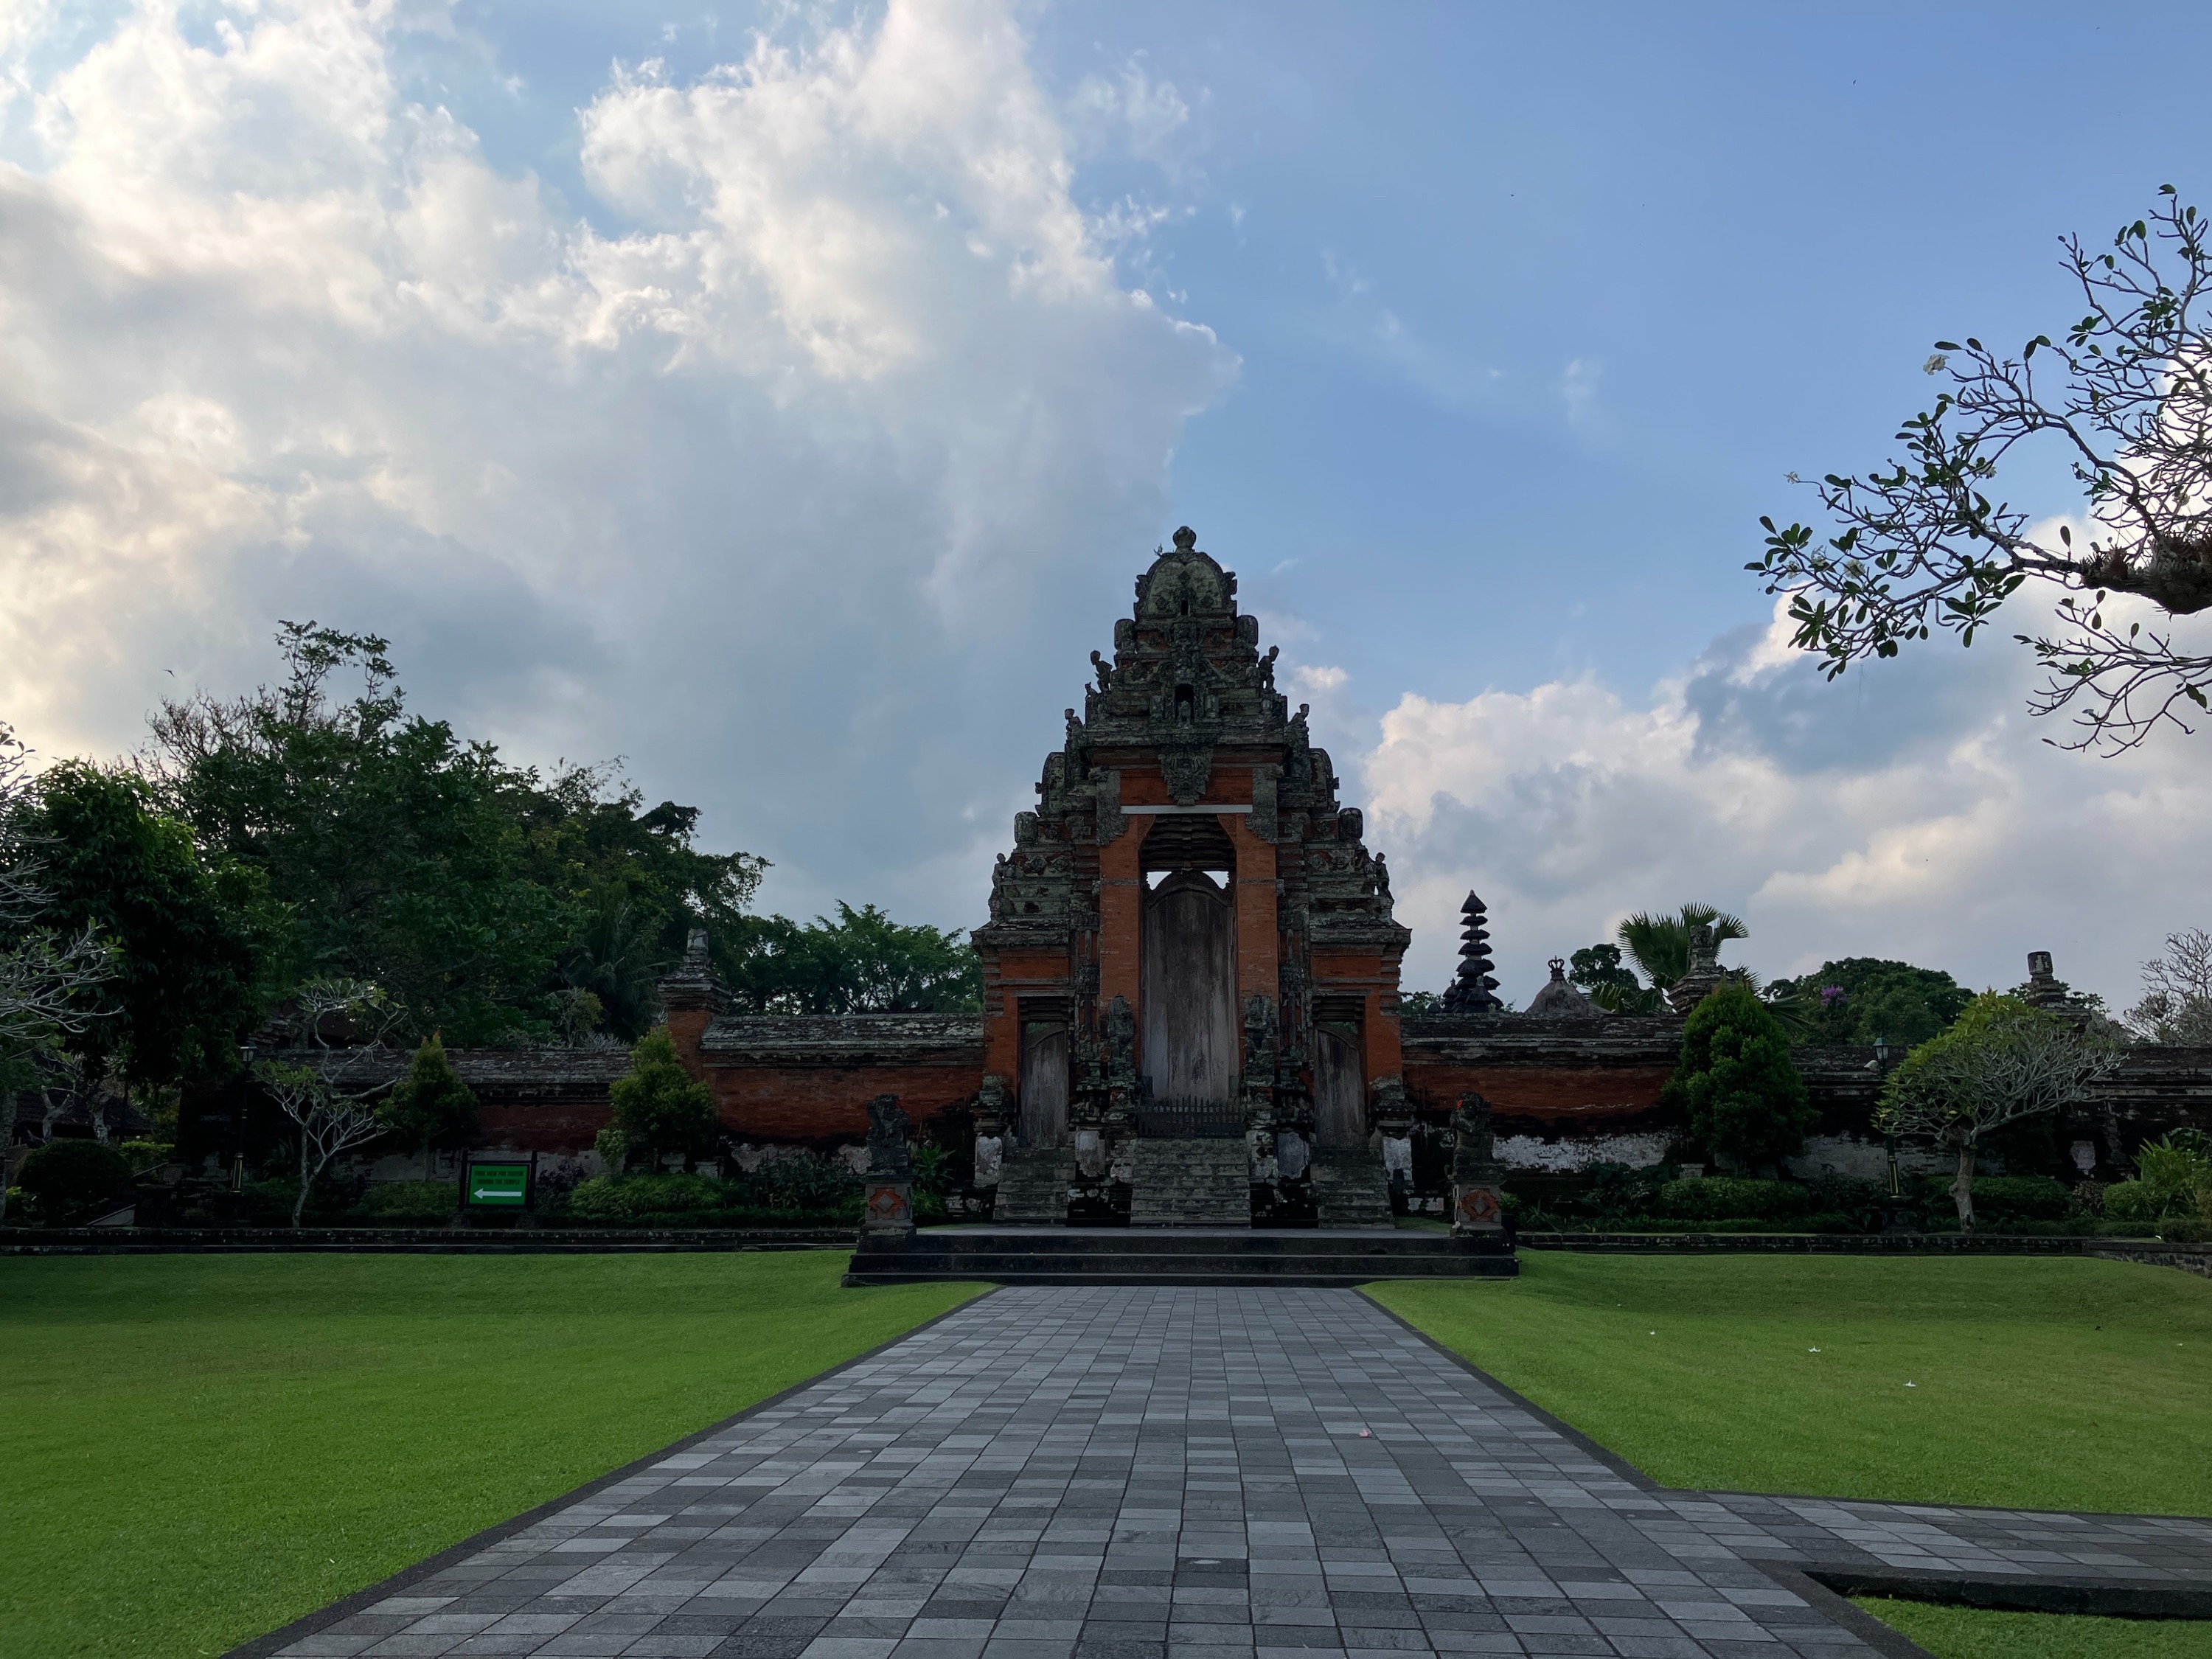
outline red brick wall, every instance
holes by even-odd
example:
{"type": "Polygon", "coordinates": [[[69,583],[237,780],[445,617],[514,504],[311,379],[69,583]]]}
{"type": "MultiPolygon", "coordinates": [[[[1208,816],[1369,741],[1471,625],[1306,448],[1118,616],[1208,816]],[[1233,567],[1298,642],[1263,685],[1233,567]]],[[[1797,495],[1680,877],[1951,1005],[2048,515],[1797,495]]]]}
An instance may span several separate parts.
{"type": "Polygon", "coordinates": [[[1424,1109],[1449,1109],[1462,1094],[1479,1093],[1489,1101],[1498,1115],[1535,1120],[1565,1133],[1595,1131],[1602,1120],[1625,1118],[1656,1109],[1662,1089],[1673,1073],[1670,1065],[1583,1066],[1567,1064],[1471,1066],[1417,1063],[1408,1066],[1405,1076],[1409,1093],[1424,1109]]]}
{"type": "Polygon", "coordinates": [[[726,1130],[736,1139],[759,1142],[860,1140],[867,1133],[866,1103],[878,1093],[896,1094],[908,1117],[917,1125],[945,1109],[968,1104],[980,1088],[982,1073],[979,1060],[972,1059],[957,1064],[789,1067],[711,1066],[708,1077],[726,1130]]]}

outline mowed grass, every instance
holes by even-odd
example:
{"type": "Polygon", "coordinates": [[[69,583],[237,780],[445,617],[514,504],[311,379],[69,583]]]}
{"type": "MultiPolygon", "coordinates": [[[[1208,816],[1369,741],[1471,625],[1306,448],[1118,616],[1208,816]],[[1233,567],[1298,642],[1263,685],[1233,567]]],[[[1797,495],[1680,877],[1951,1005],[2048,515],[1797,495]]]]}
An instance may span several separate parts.
{"type": "Polygon", "coordinates": [[[840,1290],[844,1252],[508,1257],[304,1255],[0,1260],[0,1650],[13,1658],[214,1656],[882,1343],[979,1292],[976,1285],[840,1290]]]}
{"type": "MultiPolygon", "coordinates": [[[[2212,1283],[2171,1269],[2075,1259],[1904,1259],[1707,1256],[1670,1259],[1528,1251],[1516,1282],[1397,1283],[1369,1287],[1376,1300],[1666,1485],[1954,1504],[2197,1515],[2212,1513],[2212,1283]]],[[[1992,1612],[1870,1598],[1859,1603],[1942,1659],[2212,1659],[2212,1622],[2132,1620],[1992,1612]]]]}
{"type": "Polygon", "coordinates": [[[2171,1269],[2075,1258],[1886,1259],[1726,1255],[1675,1258],[1524,1251],[1517,1281],[1405,1282],[1370,1287],[1382,1304],[1667,1485],[1954,1504],[2212,1515],[2212,1282],[2171,1269]]]}
{"type": "Polygon", "coordinates": [[[1857,1598],[1857,1605],[1899,1631],[1940,1659],[2212,1659],[2212,1621],[2140,1620],[2106,1618],[1991,1612],[1880,1598],[1857,1598]]]}

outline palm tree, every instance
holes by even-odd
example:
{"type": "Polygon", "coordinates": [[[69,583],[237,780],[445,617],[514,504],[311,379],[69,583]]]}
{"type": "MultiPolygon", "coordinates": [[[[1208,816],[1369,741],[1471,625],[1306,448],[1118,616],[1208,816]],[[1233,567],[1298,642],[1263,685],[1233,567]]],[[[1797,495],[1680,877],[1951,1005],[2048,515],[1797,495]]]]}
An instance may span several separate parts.
{"type": "Polygon", "coordinates": [[[1748,937],[1748,929],[1741,919],[1706,904],[1692,902],[1681,906],[1678,915],[1637,913],[1626,919],[1617,929],[1617,939],[1656,991],[1663,993],[1686,975],[1691,966],[1690,945],[1692,931],[1701,924],[1711,927],[1715,944],[1748,937]]]}

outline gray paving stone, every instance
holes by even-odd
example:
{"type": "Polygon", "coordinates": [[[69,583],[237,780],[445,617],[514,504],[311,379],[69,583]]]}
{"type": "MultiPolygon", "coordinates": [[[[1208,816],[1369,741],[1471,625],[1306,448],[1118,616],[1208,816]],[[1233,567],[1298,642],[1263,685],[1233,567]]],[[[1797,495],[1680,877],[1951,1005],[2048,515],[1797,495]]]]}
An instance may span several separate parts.
{"type": "Polygon", "coordinates": [[[875,1356],[591,1494],[281,1651],[295,1659],[489,1653],[586,1659],[1401,1659],[1407,1655],[1584,1654],[1642,1659],[1735,1655],[1854,1659],[1872,1650],[1760,1570],[1761,1560],[2212,1586],[2212,1522],[1653,1490],[1435,1350],[1351,1291],[1056,1287],[1000,1291],[875,1356]]]}

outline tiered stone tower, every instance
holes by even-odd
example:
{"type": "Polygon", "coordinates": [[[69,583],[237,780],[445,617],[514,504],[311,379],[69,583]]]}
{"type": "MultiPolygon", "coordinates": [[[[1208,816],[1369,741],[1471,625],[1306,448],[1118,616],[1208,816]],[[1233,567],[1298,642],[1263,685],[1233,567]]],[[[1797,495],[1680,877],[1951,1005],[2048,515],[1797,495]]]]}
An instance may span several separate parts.
{"type": "Polygon", "coordinates": [[[1398,967],[1411,935],[1394,921],[1387,866],[1363,846],[1361,813],[1340,805],[1333,765],[1274,684],[1275,648],[1260,653],[1256,619],[1237,611],[1237,582],[1182,529],[1137,583],[1133,615],[1116,623],[1111,663],[1095,652],[1081,714],[1068,708],[1065,744],[1046,758],[1036,810],[1016,816],[1013,848],[994,871],[988,923],[975,933],[985,977],[987,1103],[1003,1102],[1011,1152],[999,1202],[1000,1220],[1106,1219],[1126,1212],[1136,1224],[1223,1224],[1294,1215],[1302,1205],[1371,1222],[1380,1204],[1380,1164],[1365,1151],[1373,1127],[1401,1133],[1409,1115],[1401,1079],[1398,967]]]}

